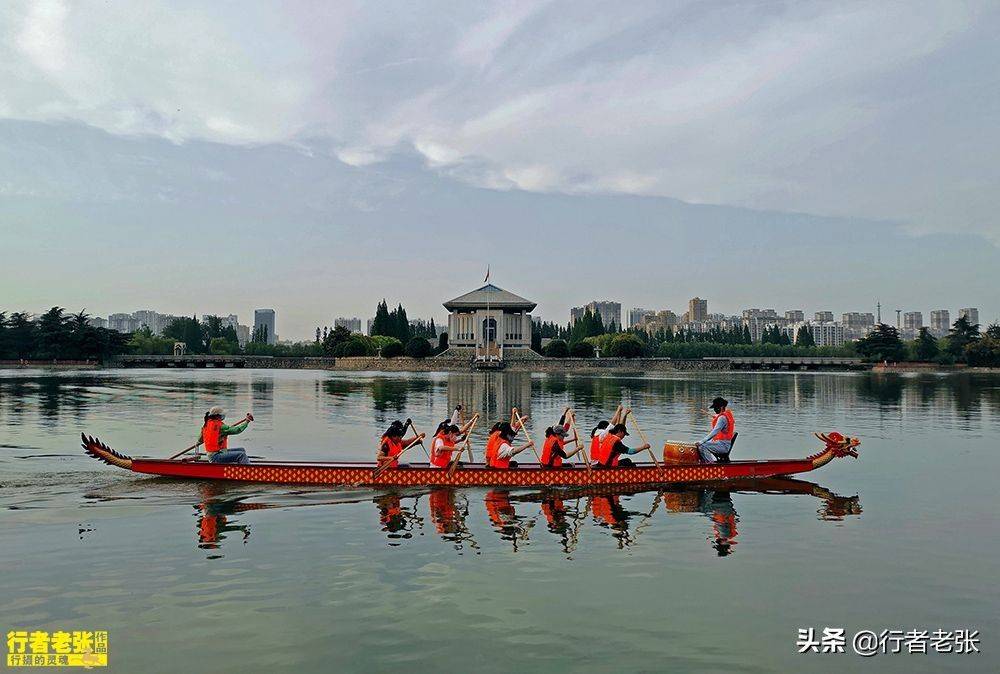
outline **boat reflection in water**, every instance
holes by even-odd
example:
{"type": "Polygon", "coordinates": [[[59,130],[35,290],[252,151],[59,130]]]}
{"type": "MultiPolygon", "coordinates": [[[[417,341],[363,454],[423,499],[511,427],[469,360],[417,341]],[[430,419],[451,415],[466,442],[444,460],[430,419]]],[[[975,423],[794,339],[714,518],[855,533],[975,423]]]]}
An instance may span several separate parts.
{"type": "MultiPolygon", "coordinates": [[[[733,493],[815,496],[821,502],[816,515],[822,521],[839,521],[862,513],[859,496],[842,497],[817,484],[796,479],[776,478],[677,487],[648,491],[621,489],[556,489],[526,490],[492,489],[487,491],[446,487],[417,490],[377,492],[374,496],[337,497],[334,491],[332,500],[312,500],[321,493],[281,494],[271,503],[254,501],[268,494],[226,494],[232,487],[220,482],[200,485],[201,500],[196,506],[198,513],[198,546],[216,552],[230,534],[238,533],[245,546],[250,533],[250,525],[238,521],[241,515],[254,510],[372,502],[377,508],[380,526],[391,546],[399,546],[427,528],[422,499],[426,497],[426,511],[434,532],[461,554],[467,550],[480,555],[481,547],[473,530],[484,531],[470,515],[483,516],[471,507],[480,498],[488,526],[516,552],[533,538],[539,541],[552,535],[569,558],[580,546],[582,533],[588,526],[610,534],[619,550],[639,545],[643,532],[655,523],[658,514],[692,514],[708,518],[707,540],[717,556],[724,557],[734,553],[743,525],[732,498],[733,493]],[[308,495],[305,503],[295,501],[308,495]]],[[[209,558],[221,556],[215,552],[209,558]]]]}

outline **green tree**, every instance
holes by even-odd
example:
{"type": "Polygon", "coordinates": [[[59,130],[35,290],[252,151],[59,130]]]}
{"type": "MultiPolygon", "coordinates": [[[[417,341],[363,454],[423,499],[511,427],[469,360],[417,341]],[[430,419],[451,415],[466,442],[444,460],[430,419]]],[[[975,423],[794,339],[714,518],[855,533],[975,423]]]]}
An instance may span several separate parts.
{"type": "Polygon", "coordinates": [[[870,361],[881,361],[898,362],[904,359],[905,348],[895,327],[880,322],[865,337],[857,341],[855,347],[857,351],[861,356],[870,361]]]}
{"type": "Polygon", "coordinates": [[[967,363],[972,366],[983,367],[1000,367],[1000,339],[987,335],[973,341],[966,345],[964,356],[967,363]]]}
{"type": "Polygon", "coordinates": [[[433,349],[426,337],[413,337],[406,345],[406,355],[412,358],[425,358],[433,354],[433,349]]]}
{"type": "Polygon", "coordinates": [[[392,358],[402,356],[405,352],[405,347],[399,340],[393,337],[382,337],[387,341],[376,348],[379,355],[385,358],[392,358]]]}
{"type": "Polygon", "coordinates": [[[993,339],[1000,339],[1000,324],[994,323],[987,328],[985,335],[993,339]]]}
{"type": "Polygon", "coordinates": [[[578,342],[570,346],[569,353],[570,356],[576,358],[593,358],[595,355],[595,350],[592,344],[583,340],[582,342],[578,342]]]}
{"type": "Polygon", "coordinates": [[[322,350],[326,355],[331,356],[336,355],[338,347],[349,340],[353,336],[349,329],[343,326],[336,326],[333,330],[328,332],[322,343],[322,350]]]}
{"type": "MultiPolygon", "coordinates": [[[[185,343],[188,354],[202,354],[207,352],[207,345],[205,341],[201,324],[194,318],[180,317],[174,319],[163,331],[163,336],[185,343]]],[[[265,326],[261,326],[262,330],[262,343],[266,343],[267,337],[265,326]]]]}
{"type": "Polygon", "coordinates": [[[927,362],[932,361],[939,355],[940,349],[937,339],[932,335],[926,327],[921,327],[915,340],[914,355],[917,360],[927,362]]]}
{"type": "Polygon", "coordinates": [[[37,321],[37,347],[36,354],[38,358],[47,359],[54,359],[62,357],[67,350],[69,331],[68,327],[69,319],[65,314],[63,308],[57,306],[52,308],[40,316],[37,321]]]}
{"type": "Polygon", "coordinates": [[[551,358],[566,358],[569,354],[569,348],[565,340],[555,339],[547,343],[544,348],[544,356],[551,358]]]}
{"type": "Polygon", "coordinates": [[[438,338],[438,343],[437,352],[442,353],[448,349],[448,341],[449,337],[447,332],[441,332],[438,338]]]}
{"type": "Polygon", "coordinates": [[[645,349],[643,344],[635,335],[626,333],[620,333],[613,336],[609,344],[608,351],[608,355],[612,357],[623,358],[634,358],[644,356],[645,349]]]}
{"type": "Polygon", "coordinates": [[[966,347],[980,338],[980,330],[978,324],[972,324],[966,316],[961,316],[953,324],[947,337],[947,350],[954,357],[959,360],[964,360],[966,347]]]}
{"type": "Polygon", "coordinates": [[[800,347],[810,347],[815,346],[815,340],[811,328],[807,325],[803,324],[797,329],[795,344],[800,347]]]}
{"type": "Polygon", "coordinates": [[[371,331],[371,335],[395,336],[390,315],[387,306],[386,300],[384,298],[377,306],[375,316],[373,320],[371,331]]]}

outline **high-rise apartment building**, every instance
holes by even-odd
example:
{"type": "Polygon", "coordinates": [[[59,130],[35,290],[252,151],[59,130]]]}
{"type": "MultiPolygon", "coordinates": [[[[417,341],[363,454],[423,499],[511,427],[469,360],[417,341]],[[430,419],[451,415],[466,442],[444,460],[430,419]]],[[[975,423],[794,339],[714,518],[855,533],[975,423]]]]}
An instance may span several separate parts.
{"type": "Polygon", "coordinates": [[[828,322],[805,321],[788,325],[782,330],[789,336],[793,343],[797,343],[801,327],[807,327],[812,334],[816,346],[840,346],[844,344],[846,339],[844,326],[838,323],[828,322]]]}
{"type": "Polygon", "coordinates": [[[903,315],[903,336],[906,340],[915,338],[919,331],[923,326],[923,321],[922,312],[916,311],[914,312],[905,312],[903,315]]]}
{"type": "Polygon", "coordinates": [[[275,311],[272,309],[256,309],[254,313],[254,323],[253,334],[255,337],[263,332],[266,337],[265,342],[272,345],[277,344],[277,336],[275,332],[275,311]]]}
{"type": "Polygon", "coordinates": [[[785,319],[791,323],[803,322],[805,318],[804,310],[787,310],[784,315],[785,319]]]}
{"type": "Polygon", "coordinates": [[[334,327],[343,327],[354,333],[361,333],[362,329],[362,323],[360,318],[354,317],[349,318],[345,317],[339,317],[334,320],[334,327]]]}
{"type": "Polygon", "coordinates": [[[593,301],[581,307],[577,307],[571,308],[570,315],[570,323],[574,324],[583,317],[585,313],[589,310],[591,314],[599,316],[603,324],[606,328],[610,326],[612,322],[620,329],[622,328],[621,315],[621,305],[619,302],[605,301],[593,301]]]}
{"type": "Polygon", "coordinates": [[[845,337],[848,339],[858,339],[863,337],[868,334],[875,324],[875,317],[873,313],[852,312],[842,313],[841,322],[845,331],[845,337]]]}
{"type": "Polygon", "coordinates": [[[979,313],[978,308],[963,308],[959,310],[959,317],[965,317],[969,323],[975,325],[979,324],[979,313]]]}
{"type": "Polygon", "coordinates": [[[632,308],[629,312],[628,328],[638,327],[643,324],[645,320],[655,318],[657,311],[640,308],[632,308]]]}
{"type": "Polygon", "coordinates": [[[950,326],[950,312],[943,309],[941,310],[934,310],[930,312],[930,332],[936,337],[943,337],[949,332],[950,326]]]}
{"type": "Polygon", "coordinates": [[[814,322],[828,322],[832,323],[834,320],[834,316],[832,311],[817,311],[814,315],[814,322]]]}
{"type": "Polygon", "coordinates": [[[688,306],[687,319],[688,322],[697,322],[704,321],[708,314],[708,307],[707,300],[696,297],[689,300],[688,306]]]}

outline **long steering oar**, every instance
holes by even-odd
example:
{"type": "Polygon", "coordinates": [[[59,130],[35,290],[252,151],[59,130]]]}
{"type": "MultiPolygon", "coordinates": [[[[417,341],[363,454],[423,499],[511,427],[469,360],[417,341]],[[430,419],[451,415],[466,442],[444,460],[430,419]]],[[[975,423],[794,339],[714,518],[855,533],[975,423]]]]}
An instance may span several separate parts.
{"type": "MultiPolygon", "coordinates": [[[[167,460],[173,460],[194,449],[203,444],[203,440],[199,439],[195,444],[187,448],[168,458],[167,460]]],[[[253,421],[254,417],[249,413],[247,413],[245,418],[236,424],[234,425],[238,425],[246,421],[253,421]]]]}
{"type": "Polygon", "coordinates": [[[632,421],[644,444],[647,445],[647,449],[657,470],[660,467],[659,462],[652,450],[652,448],[649,444],[647,439],[636,419],[634,412],[630,410],[626,418],[631,415],[632,421]]]}
{"type": "Polygon", "coordinates": [[[593,469],[586,448],[579,435],[575,420],[575,411],[571,410],[570,413],[570,417],[571,427],[574,433],[574,440],[578,447],[584,459],[584,464],[589,474],[593,469]]]}
{"type": "Polygon", "coordinates": [[[477,424],[479,417],[478,413],[473,416],[473,417],[467,430],[464,445],[456,452],[449,468],[448,474],[449,476],[453,475],[458,465],[460,458],[467,449],[470,456],[470,462],[472,461],[471,438],[471,434],[477,424]]]}
{"type": "Polygon", "coordinates": [[[530,443],[533,451],[540,466],[542,464],[540,456],[535,446],[528,430],[517,408],[513,408],[513,412],[520,428],[524,430],[525,436],[530,443]]]}

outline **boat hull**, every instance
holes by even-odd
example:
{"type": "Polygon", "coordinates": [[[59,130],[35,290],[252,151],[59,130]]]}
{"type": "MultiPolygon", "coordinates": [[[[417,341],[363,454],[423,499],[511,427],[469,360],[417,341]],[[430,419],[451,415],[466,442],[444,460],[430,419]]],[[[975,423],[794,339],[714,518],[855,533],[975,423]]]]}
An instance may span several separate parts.
{"type": "Polygon", "coordinates": [[[400,487],[447,486],[456,487],[542,487],[555,486],[578,487],[614,485],[637,486],[677,484],[786,476],[807,472],[822,466],[840,454],[830,448],[803,459],[748,461],[706,464],[640,464],[630,467],[588,469],[582,465],[560,468],[543,468],[536,464],[523,464],[517,468],[508,470],[489,468],[480,464],[462,465],[452,472],[420,463],[377,471],[372,463],[325,463],[257,462],[250,464],[222,464],[205,461],[186,461],[132,458],[117,452],[95,438],[83,435],[83,446],[86,453],[106,463],[139,473],[178,478],[260,483],[343,486],[400,487]]]}

